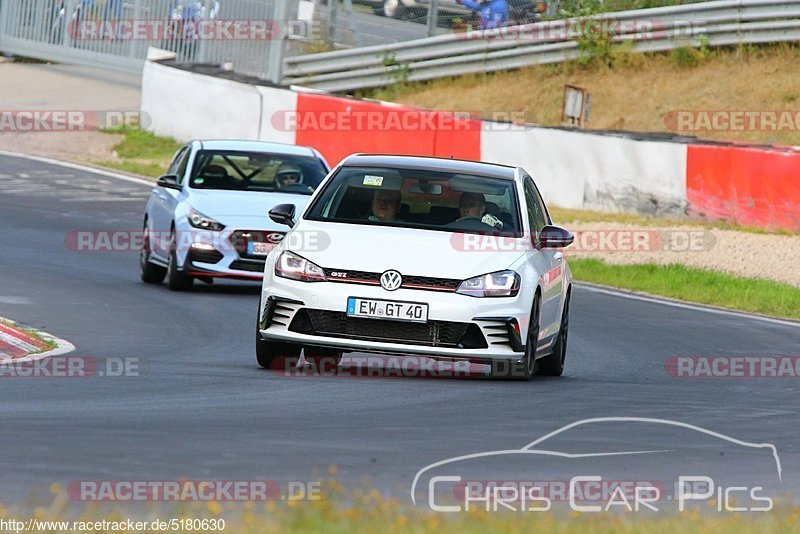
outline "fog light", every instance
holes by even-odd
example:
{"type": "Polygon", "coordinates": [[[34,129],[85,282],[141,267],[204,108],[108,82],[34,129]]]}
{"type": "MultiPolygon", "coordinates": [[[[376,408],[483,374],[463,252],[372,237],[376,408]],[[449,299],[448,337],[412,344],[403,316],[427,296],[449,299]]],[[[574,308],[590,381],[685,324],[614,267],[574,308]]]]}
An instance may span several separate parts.
{"type": "Polygon", "coordinates": [[[197,250],[209,251],[213,251],[214,250],[213,246],[208,244],[196,242],[191,243],[191,248],[197,250]]]}

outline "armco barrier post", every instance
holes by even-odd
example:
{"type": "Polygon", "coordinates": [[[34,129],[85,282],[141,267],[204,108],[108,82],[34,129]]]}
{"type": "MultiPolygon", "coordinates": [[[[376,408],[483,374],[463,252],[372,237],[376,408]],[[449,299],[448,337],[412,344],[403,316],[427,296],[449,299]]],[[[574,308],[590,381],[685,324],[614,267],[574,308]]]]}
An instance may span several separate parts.
{"type": "Polygon", "coordinates": [[[268,63],[267,68],[267,79],[273,83],[280,84],[282,80],[283,66],[283,59],[285,47],[284,39],[286,22],[288,21],[289,3],[287,0],[273,0],[272,9],[272,24],[273,28],[277,28],[278,35],[273,35],[269,43],[269,52],[267,56],[268,63]]]}
{"type": "Polygon", "coordinates": [[[439,0],[431,0],[428,11],[428,36],[432,36],[436,35],[436,32],[438,20],[439,0]]]}

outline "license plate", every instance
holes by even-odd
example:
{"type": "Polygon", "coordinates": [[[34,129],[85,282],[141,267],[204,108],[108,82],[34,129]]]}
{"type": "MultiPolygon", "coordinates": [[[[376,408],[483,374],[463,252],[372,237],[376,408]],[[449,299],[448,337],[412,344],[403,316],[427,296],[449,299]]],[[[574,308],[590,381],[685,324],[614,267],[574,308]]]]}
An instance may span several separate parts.
{"type": "Polygon", "coordinates": [[[248,255],[257,255],[266,256],[276,245],[272,243],[257,242],[250,241],[248,244],[248,255]]]}
{"type": "Polygon", "coordinates": [[[368,299],[349,297],[347,303],[347,316],[354,317],[404,321],[426,323],[428,315],[428,305],[429,304],[368,299]]]}

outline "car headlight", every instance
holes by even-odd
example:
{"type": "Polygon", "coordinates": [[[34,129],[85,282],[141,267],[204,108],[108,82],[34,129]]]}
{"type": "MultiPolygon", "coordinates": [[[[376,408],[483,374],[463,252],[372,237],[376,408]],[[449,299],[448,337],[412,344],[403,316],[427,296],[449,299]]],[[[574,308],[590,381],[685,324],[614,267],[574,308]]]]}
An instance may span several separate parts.
{"type": "Polygon", "coordinates": [[[283,251],[278,258],[275,265],[275,275],[280,277],[307,282],[316,282],[325,281],[326,277],[323,269],[317,265],[294,253],[287,251],[283,251]]]}
{"type": "Polygon", "coordinates": [[[457,293],[474,297],[511,297],[517,295],[520,287],[520,276],[514,271],[508,270],[504,270],[475,277],[465,280],[460,284],[456,292],[457,293]]]}
{"type": "Polygon", "coordinates": [[[189,212],[187,217],[190,224],[196,228],[217,231],[223,230],[226,226],[221,223],[192,209],[189,212]]]}

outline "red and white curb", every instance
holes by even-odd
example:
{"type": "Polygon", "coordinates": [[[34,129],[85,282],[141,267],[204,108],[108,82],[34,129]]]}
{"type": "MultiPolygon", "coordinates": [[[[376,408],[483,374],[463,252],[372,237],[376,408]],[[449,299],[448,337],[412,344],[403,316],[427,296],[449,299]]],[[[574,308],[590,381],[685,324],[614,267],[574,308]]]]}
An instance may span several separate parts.
{"type": "Polygon", "coordinates": [[[56,348],[42,352],[36,352],[46,349],[47,345],[43,341],[32,336],[23,330],[15,326],[16,322],[0,316],[0,355],[0,364],[12,362],[26,362],[38,360],[49,357],[69,353],[75,349],[74,345],[67,341],[56,337],[44,332],[37,331],[37,335],[43,339],[56,344],[56,348]]]}

